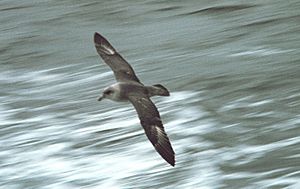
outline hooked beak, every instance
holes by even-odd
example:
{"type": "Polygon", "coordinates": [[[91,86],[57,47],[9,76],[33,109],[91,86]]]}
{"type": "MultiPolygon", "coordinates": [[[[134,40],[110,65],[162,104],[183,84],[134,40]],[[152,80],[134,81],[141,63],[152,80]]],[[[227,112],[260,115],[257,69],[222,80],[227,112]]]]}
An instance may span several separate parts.
{"type": "Polygon", "coordinates": [[[98,101],[100,101],[105,97],[102,96],[101,95],[98,99],[98,101]]]}

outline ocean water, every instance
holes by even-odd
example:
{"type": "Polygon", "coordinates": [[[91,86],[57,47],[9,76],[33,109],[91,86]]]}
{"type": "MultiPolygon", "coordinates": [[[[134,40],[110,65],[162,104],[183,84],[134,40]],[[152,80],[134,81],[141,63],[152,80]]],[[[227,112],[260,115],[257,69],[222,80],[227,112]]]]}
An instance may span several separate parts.
{"type": "Polygon", "coordinates": [[[263,0],[249,1],[195,1],[138,1],[54,0],[42,1],[0,0],[0,188],[21,189],[56,189],[81,188],[88,189],[109,188],[113,189],[168,188],[206,189],[223,188],[300,188],[300,2],[296,0],[286,1],[263,0]],[[131,104],[106,101],[98,102],[97,98],[105,87],[115,82],[112,72],[96,53],[93,42],[94,31],[103,34],[133,67],[141,81],[148,85],[161,83],[171,91],[171,96],[153,98],[161,114],[163,122],[176,154],[176,167],[171,167],[159,156],[147,139],[131,104]]]}

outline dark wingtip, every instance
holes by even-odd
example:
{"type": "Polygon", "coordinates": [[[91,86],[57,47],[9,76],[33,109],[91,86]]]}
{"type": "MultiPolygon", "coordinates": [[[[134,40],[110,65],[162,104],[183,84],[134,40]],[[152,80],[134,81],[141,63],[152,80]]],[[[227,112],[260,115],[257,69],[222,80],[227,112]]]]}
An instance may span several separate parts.
{"type": "Polygon", "coordinates": [[[171,162],[168,162],[171,166],[175,167],[175,160],[171,162]]]}
{"type": "Polygon", "coordinates": [[[115,54],[116,51],[112,46],[103,36],[96,32],[94,34],[94,42],[98,52],[100,53],[104,53],[108,55],[112,55],[115,54]]]}
{"type": "Polygon", "coordinates": [[[98,33],[96,31],[94,34],[94,42],[95,44],[99,44],[99,46],[102,42],[103,40],[105,38],[98,33]]]}
{"type": "Polygon", "coordinates": [[[172,158],[167,160],[168,159],[165,159],[170,165],[174,167],[175,165],[175,155],[174,153],[172,158]]]}
{"type": "Polygon", "coordinates": [[[154,145],[156,150],[164,160],[172,166],[174,167],[175,165],[175,154],[170,143],[169,142],[168,140],[167,145],[163,145],[159,144],[154,145]]]}
{"type": "Polygon", "coordinates": [[[170,157],[168,158],[164,157],[162,158],[166,160],[165,161],[171,165],[173,167],[175,167],[175,162],[174,155],[171,159],[170,157]]]}

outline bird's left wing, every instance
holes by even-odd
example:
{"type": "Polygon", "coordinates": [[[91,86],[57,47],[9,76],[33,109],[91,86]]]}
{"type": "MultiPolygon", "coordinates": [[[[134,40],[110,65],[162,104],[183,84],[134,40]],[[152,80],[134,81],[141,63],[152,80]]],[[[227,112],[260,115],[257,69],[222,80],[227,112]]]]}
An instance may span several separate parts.
{"type": "Polygon", "coordinates": [[[135,108],[138,114],[141,124],[143,127],[148,138],[151,142],[152,143],[156,150],[161,156],[163,158],[171,165],[174,166],[175,164],[175,154],[168,137],[165,131],[158,111],[156,107],[153,103],[148,97],[144,95],[140,96],[134,96],[129,96],[129,99],[135,108]]]}
{"type": "Polygon", "coordinates": [[[117,81],[135,81],[141,83],[135,74],[135,73],[133,69],[127,62],[114,48],[105,38],[98,33],[96,32],[94,35],[94,39],[95,47],[98,53],[107,65],[111,68],[114,73],[115,77],[117,81]]]}

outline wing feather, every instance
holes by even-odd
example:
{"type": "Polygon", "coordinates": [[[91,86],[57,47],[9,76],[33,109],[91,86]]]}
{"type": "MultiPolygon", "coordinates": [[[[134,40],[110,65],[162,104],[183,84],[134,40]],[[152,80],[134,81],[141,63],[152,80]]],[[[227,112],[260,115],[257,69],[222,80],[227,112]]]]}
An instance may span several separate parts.
{"type": "Polygon", "coordinates": [[[140,83],[140,82],[135,73],[133,69],[127,62],[113,47],[105,38],[98,33],[96,32],[94,35],[94,39],[95,47],[98,53],[107,65],[111,68],[114,73],[115,77],[117,81],[135,81],[140,83]]]}
{"type": "Polygon", "coordinates": [[[148,97],[144,96],[140,97],[141,96],[130,96],[129,99],[135,108],[138,114],[141,124],[143,127],[145,131],[146,135],[156,150],[161,156],[164,159],[171,165],[174,166],[175,164],[175,154],[170,142],[170,141],[165,131],[158,111],[155,105],[154,104],[148,97]]]}

